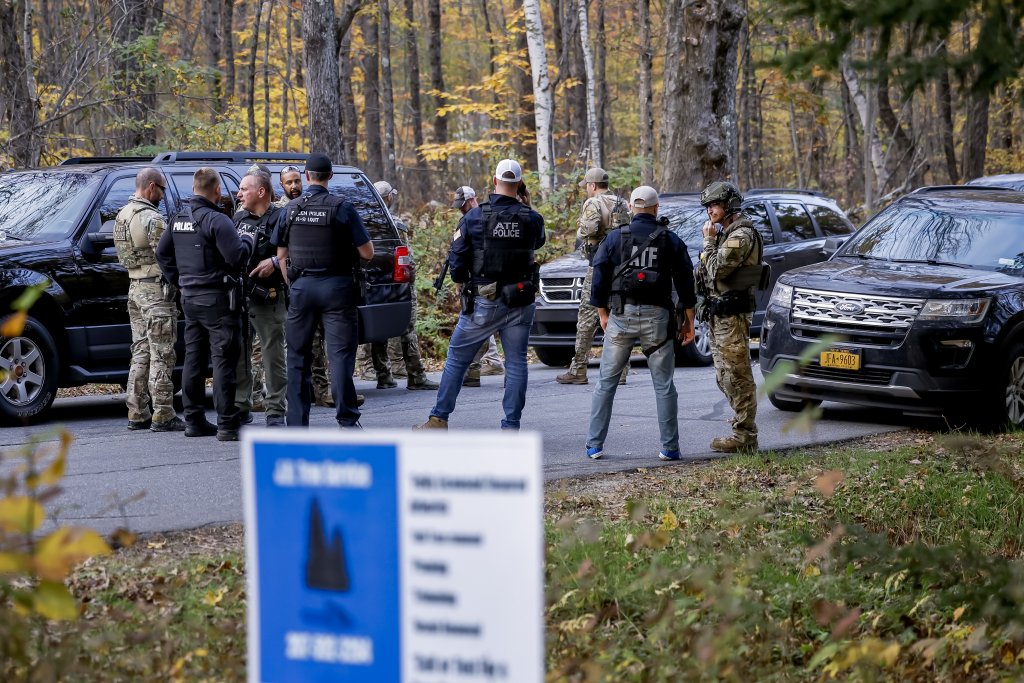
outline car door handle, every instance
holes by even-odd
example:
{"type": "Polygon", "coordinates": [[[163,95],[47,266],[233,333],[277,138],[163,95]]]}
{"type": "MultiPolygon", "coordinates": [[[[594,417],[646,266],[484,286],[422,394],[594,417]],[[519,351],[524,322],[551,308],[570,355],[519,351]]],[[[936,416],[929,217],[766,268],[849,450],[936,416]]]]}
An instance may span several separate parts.
{"type": "Polygon", "coordinates": [[[781,255],[777,255],[770,258],[769,260],[773,262],[779,262],[784,261],[785,257],[781,255]]]}

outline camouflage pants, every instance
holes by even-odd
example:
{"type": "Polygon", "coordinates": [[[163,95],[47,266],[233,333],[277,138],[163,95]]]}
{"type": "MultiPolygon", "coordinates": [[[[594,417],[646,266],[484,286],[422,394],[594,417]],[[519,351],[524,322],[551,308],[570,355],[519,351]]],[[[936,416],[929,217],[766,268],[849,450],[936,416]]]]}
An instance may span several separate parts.
{"type": "Polygon", "coordinates": [[[132,333],[132,357],[127,384],[126,404],[128,409],[128,419],[132,421],[144,421],[151,418],[155,422],[165,422],[174,418],[172,373],[175,365],[175,344],[177,333],[177,310],[173,302],[165,300],[162,284],[132,281],[129,288],[128,309],[132,333]],[[152,413],[149,407],[152,400],[152,413]]]}
{"type": "Polygon", "coordinates": [[[756,388],[751,367],[749,347],[749,329],[751,322],[751,314],[715,316],[709,326],[709,332],[717,384],[728,400],[735,414],[732,424],[733,433],[738,440],[748,443],[757,441],[757,428],[755,420],[757,405],[756,388]]]}
{"type": "Polygon", "coordinates": [[[314,400],[319,403],[332,396],[330,383],[329,368],[326,355],[323,326],[319,324],[315,332],[313,342],[312,381],[314,400]]]}
{"type": "MultiPolygon", "coordinates": [[[[580,305],[578,312],[577,333],[575,347],[575,355],[570,364],[567,374],[586,376],[589,356],[597,329],[599,325],[599,316],[596,308],[589,303],[592,287],[593,267],[588,267],[583,283],[580,305]]],[[[623,378],[627,376],[629,372],[628,362],[622,373],[623,378]]]]}
{"type": "Polygon", "coordinates": [[[258,368],[261,378],[260,389],[266,377],[266,398],[264,402],[266,413],[272,416],[284,416],[286,412],[285,396],[287,379],[286,375],[284,325],[287,311],[284,301],[273,304],[255,303],[250,302],[248,314],[248,335],[243,334],[242,347],[236,371],[237,382],[234,402],[244,413],[252,409],[254,390],[257,386],[255,376],[258,368]],[[255,360],[255,339],[260,341],[259,361],[255,360]]]}
{"type": "Polygon", "coordinates": [[[406,375],[408,384],[412,385],[422,383],[426,378],[415,328],[416,320],[416,297],[413,291],[412,298],[412,312],[409,325],[401,336],[389,339],[387,343],[362,344],[357,354],[357,368],[359,376],[365,379],[369,377],[369,372],[371,365],[378,379],[383,374],[406,375]]]}

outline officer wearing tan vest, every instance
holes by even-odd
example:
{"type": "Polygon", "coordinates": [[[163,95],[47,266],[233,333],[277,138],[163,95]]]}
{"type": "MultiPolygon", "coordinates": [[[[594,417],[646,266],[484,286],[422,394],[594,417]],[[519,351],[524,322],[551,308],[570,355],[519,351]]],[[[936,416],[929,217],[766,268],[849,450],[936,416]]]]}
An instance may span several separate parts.
{"type": "MultiPolygon", "coordinates": [[[[582,256],[591,264],[599,246],[604,237],[617,227],[628,225],[630,221],[629,209],[625,201],[609,191],[609,177],[607,172],[600,168],[590,168],[579,185],[585,187],[588,198],[584,203],[578,222],[577,236],[582,256]]],[[[567,372],[555,378],[557,382],[563,384],[588,384],[587,363],[598,323],[598,311],[588,302],[592,288],[593,268],[590,264],[584,279],[578,317],[575,355],[567,372]]],[[[628,371],[628,363],[621,375],[619,383],[624,385],[628,371]]]]}
{"type": "Polygon", "coordinates": [[[128,430],[150,429],[156,432],[183,431],[186,425],[174,412],[172,374],[175,364],[175,343],[177,332],[177,313],[173,293],[164,281],[154,251],[167,225],[157,208],[166,190],[166,181],[161,171],[155,168],[144,168],[137,175],[135,192],[116,217],[113,235],[119,261],[128,269],[129,281],[128,310],[132,333],[132,357],[127,386],[128,430]]]}

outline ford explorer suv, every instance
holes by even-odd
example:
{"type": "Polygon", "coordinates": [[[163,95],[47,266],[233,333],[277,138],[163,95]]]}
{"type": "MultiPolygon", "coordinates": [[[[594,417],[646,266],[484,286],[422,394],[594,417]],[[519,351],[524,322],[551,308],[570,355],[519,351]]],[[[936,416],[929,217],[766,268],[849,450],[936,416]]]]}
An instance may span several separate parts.
{"type": "MultiPolygon", "coordinates": [[[[772,282],[785,271],[824,260],[827,256],[822,250],[826,237],[844,238],[854,233],[855,228],[835,202],[818,192],[806,190],[762,189],[744,193],[743,211],[764,237],[765,260],[772,268],[772,282]]],[[[588,293],[582,291],[588,263],[577,253],[571,253],[544,264],[540,267],[540,289],[530,343],[541,362],[556,367],[568,365],[574,354],[579,303],[588,293]]],[[[668,218],[670,227],[684,241],[695,264],[703,247],[702,227],[707,218],[706,210],[699,204],[699,193],[666,194],[661,195],[659,215],[668,218]]],[[[677,363],[704,366],[713,363],[705,324],[698,323],[693,344],[676,348],[677,363]]],[[[751,335],[758,336],[770,288],[757,294],[757,309],[753,315],[751,335]]],[[[593,344],[600,346],[604,340],[599,327],[593,344]]]]}
{"type": "MultiPolygon", "coordinates": [[[[158,209],[167,217],[191,194],[192,174],[201,166],[213,167],[221,174],[222,208],[229,216],[234,213],[239,182],[252,162],[260,161],[279,171],[288,161],[301,166],[307,155],[236,152],[168,152],[154,158],[74,158],[55,168],[0,173],[0,311],[6,311],[26,287],[48,281],[45,292],[31,309],[25,329],[18,337],[0,339],[0,421],[19,423],[42,415],[51,406],[58,388],[94,383],[126,383],[129,366],[131,334],[127,310],[128,276],[117,257],[112,238],[115,217],[133,192],[138,169],[151,164],[163,170],[168,190],[158,209]]],[[[408,256],[392,219],[370,181],[358,168],[338,165],[329,190],[353,202],[368,229],[375,248],[374,258],[364,266],[367,278],[367,297],[360,311],[361,341],[382,341],[401,334],[410,322],[412,273],[403,256],[408,256]]],[[[179,379],[184,346],[179,333],[176,383],[179,379]]]]}
{"type": "Polygon", "coordinates": [[[920,188],[879,212],[826,261],[781,275],[771,295],[762,331],[760,361],[763,374],[782,373],[782,383],[768,397],[779,410],[796,410],[828,400],[919,414],[942,414],[983,426],[1024,426],[1024,193],[978,185],[920,188]],[[811,360],[800,367],[799,358],[807,349],[811,360]]]}

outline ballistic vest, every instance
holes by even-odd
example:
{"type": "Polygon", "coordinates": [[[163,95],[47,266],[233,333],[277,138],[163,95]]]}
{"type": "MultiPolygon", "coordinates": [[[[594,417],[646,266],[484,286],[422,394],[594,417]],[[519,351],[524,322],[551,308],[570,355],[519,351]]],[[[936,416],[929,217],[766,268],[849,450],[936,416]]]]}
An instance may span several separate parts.
{"type": "Polygon", "coordinates": [[[657,305],[671,304],[671,280],[672,266],[668,232],[664,231],[641,252],[636,252],[636,248],[642,245],[648,238],[637,240],[628,226],[620,229],[620,261],[615,271],[621,271],[611,284],[611,293],[630,300],[634,303],[657,305]]]}
{"type": "Polygon", "coordinates": [[[483,248],[473,250],[473,276],[494,281],[500,284],[508,284],[531,280],[534,272],[534,250],[535,238],[531,227],[532,217],[530,208],[521,204],[496,208],[487,202],[480,205],[484,217],[483,248]]]}
{"type": "Polygon", "coordinates": [[[336,226],[336,217],[344,203],[343,199],[326,192],[317,192],[306,196],[289,209],[288,238],[288,254],[292,268],[301,271],[312,271],[327,274],[351,276],[359,263],[355,247],[348,232],[336,226]]]}
{"type": "Polygon", "coordinates": [[[179,272],[179,278],[185,288],[184,282],[189,275],[202,277],[206,285],[216,288],[227,287],[220,282],[220,274],[230,274],[228,265],[217,249],[210,235],[209,219],[217,213],[213,210],[205,206],[193,209],[190,202],[184,202],[180,210],[173,216],[169,227],[174,246],[175,258],[179,272]]]}
{"type": "MultiPolygon", "coordinates": [[[[243,209],[244,215],[236,221],[236,227],[240,234],[244,233],[252,235],[254,239],[254,247],[253,252],[246,267],[246,273],[250,272],[259,262],[276,254],[276,248],[271,243],[271,224],[276,221],[279,209],[275,205],[271,204],[263,215],[258,217],[243,209]]],[[[254,278],[260,285],[276,287],[284,283],[279,269],[275,269],[273,274],[266,278],[254,278]]]]}
{"type": "Polygon", "coordinates": [[[148,238],[152,220],[163,222],[163,218],[150,202],[132,195],[128,203],[117,214],[113,234],[114,243],[120,263],[129,271],[129,277],[134,279],[155,277],[161,275],[154,250],[148,238]]]}

